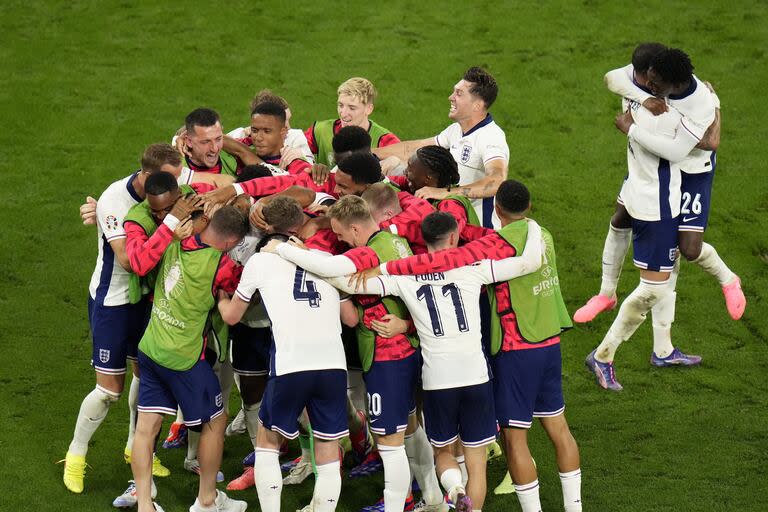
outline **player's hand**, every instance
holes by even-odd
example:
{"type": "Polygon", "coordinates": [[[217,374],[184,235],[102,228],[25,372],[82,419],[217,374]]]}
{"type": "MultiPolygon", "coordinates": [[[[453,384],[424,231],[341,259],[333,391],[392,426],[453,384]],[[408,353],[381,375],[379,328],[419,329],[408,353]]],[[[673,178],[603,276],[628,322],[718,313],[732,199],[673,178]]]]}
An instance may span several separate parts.
{"type": "Polygon", "coordinates": [[[621,113],[616,116],[615,121],[615,126],[626,135],[634,122],[632,116],[631,111],[627,111],[621,113]]]}
{"type": "Polygon", "coordinates": [[[187,217],[186,219],[179,223],[173,233],[174,239],[180,241],[185,239],[193,235],[195,222],[193,221],[191,217],[187,217]]]}
{"type": "Polygon", "coordinates": [[[313,181],[317,186],[324,184],[327,180],[330,173],[330,169],[326,165],[322,164],[313,164],[310,171],[311,176],[313,181]]]}
{"type": "Polygon", "coordinates": [[[429,187],[423,187],[416,191],[414,195],[417,197],[427,200],[431,199],[440,200],[444,199],[450,194],[447,189],[443,188],[429,187]]]}
{"type": "Polygon", "coordinates": [[[315,204],[314,203],[304,210],[315,214],[319,216],[325,216],[329,208],[327,205],[315,204]]]}
{"type": "Polygon", "coordinates": [[[275,238],[269,241],[266,245],[261,248],[260,252],[265,253],[277,253],[277,247],[284,242],[275,238]]]}
{"type": "Polygon", "coordinates": [[[262,231],[266,231],[267,225],[263,215],[263,203],[257,202],[251,206],[249,217],[249,221],[252,226],[262,231]]]}
{"type": "Polygon", "coordinates": [[[233,186],[227,186],[210,191],[201,195],[202,200],[206,205],[211,203],[216,204],[224,204],[237,196],[237,192],[233,186]]]}
{"type": "Polygon", "coordinates": [[[348,286],[352,287],[357,291],[367,291],[367,280],[381,275],[381,271],[379,265],[371,268],[360,271],[349,276],[348,286]]]}
{"type": "Polygon", "coordinates": [[[186,127],[182,125],[182,127],[178,129],[175,135],[175,146],[177,150],[183,156],[189,156],[190,152],[188,146],[188,139],[186,127]]]}
{"type": "Polygon", "coordinates": [[[303,152],[299,148],[295,148],[284,146],[281,150],[281,158],[279,163],[279,167],[284,170],[295,160],[303,158],[304,156],[303,152]]]}
{"type": "Polygon", "coordinates": [[[408,331],[409,323],[393,314],[388,314],[383,316],[380,320],[372,320],[371,327],[378,335],[384,338],[391,338],[399,334],[403,334],[408,331]]]}
{"type": "Polygon", "coordinates": [[[664,99],[660,98],[652,97],[647,99],[642,103],[643,107],[650,111],[654,116],[660,115],[668,111],[668,106],[664,99]]]}
{"type": "Polygon", "coordinates": [[[380,163],[383,175],[386,176],[403,175],[406,167],[403,163],[397,156],[391,156],[380,160],[380,163]]]}
{"type": "Polygon", "coordinates": [[[303,241],[296,236],[290,236],[288,242],[289,244],[304,250],[308,250],[307,246],[305,245],[303,241]]]}
{"type": "Polygon", "coordinates": [[[96,214],[97,200],[90,196],[87,195],[86,202],[79,207],[79,211],[82,222],[85,225],[96,225],[96,214]]]}
{"type": "Polygon", "coordinates": [[[201,197],[196,195],[191,195],[179,198],[174,205],[169,214],[180,220],[184,220],[191,215],[193,211],[201,209],[203,202],[201,197]]]}

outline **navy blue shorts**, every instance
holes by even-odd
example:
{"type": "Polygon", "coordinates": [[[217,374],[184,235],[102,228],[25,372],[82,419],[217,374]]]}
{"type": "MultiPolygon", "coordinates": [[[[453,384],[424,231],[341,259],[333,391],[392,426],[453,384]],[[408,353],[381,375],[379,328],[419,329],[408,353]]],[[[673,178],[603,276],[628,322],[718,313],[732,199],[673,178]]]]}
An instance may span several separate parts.
{"type": "Polygon", "coordinates": [[[533,417],[554,417],[564,412],[564,403],[562,391],[561,360],[560,344],[558,343],[547,347],[499,352],[493,359],[494,373],[494,389],[496,417],[500,427],[530,428],[533,417]]]}
{"type": "Polygon", "coordinates": [[[298,418],[306,407],[314,437],[325,440],[339,439],[348,435],[346,386],[347,382],[346,371],[338,369],[296,372],[278,376],[269,376],[259,412],[259,420],[265,428],[279,433],[289,439],[294,439],[299,435],[298,418]]]}
{"type": "Polygon", "coordinates": [[[497,434],[497,425],[494,407],[493,387],[490,381],[485,383],[477,385],[436,390],[424,390],[423,395],[423,409],[426,432],[432,446],[441,447],[451,444],[459,438],[464,446],[473,447],[483,446],[494,442],[497,434]]]}
{"type": "Polygon", "coordinates": [[[681,187],[682,195],[678,231],[702,232],[706,229],[710,210],[711,194],[714,176],[714,166],[715,156],[714,152],[711,161],[713,171],[699,174],[688,174],[684,172],[681,173],[681,187]]]}
{"type": "Polygon", "coordinates": [[[672,271],[677,254],[678,242],[678,218],[659,221],[644,221],[632,219],[633,258],[635,266],[641,269],[653,271],[668,272],[672,271]]]}
{"type": "Polygon", "coordinates": [[[210,364],[204,360],[200,360],[189,370],[179,371],[166,368],[156,362],[139,350],[138,357],[140,373],[138,407],[139,412],[175,415],[178,407],[183,412],[185,426],[199,426],[212,420],[223,413],[223,399],[219,382],[210,364]]]}
{"type": "Polygon", "coordinates": [[[378,435],[387,435],[406,430],[409,415],[416,410],[415,397],[415,392],[421,364],[419,351],[403,359],[394,361],[373,361],[370,370],[363,375],[366,385],[370,431],[378,435]]]}
{"type": "Polygon", "coordinates": [[[118,306],[107,306],[99,305],[89,296],[88,305],[89,320],[93,342],[91,364],[98,373],[113,375],[122,375],[126,373],[126,359],[136,360],[139,341],[141,340],[148,322],[152,304],[144,298],[136,304],[129,304],[118,306]]]}
{"type": "Polygon", "coordinates": [[[272,342],[272,333],[270,327],[254,328],[239,323],[230,327],[230,335],[232,339],[232,365],[235,373],[242,376],[266,376],[269,370],[270,354],[270,349],[272,342]]]}

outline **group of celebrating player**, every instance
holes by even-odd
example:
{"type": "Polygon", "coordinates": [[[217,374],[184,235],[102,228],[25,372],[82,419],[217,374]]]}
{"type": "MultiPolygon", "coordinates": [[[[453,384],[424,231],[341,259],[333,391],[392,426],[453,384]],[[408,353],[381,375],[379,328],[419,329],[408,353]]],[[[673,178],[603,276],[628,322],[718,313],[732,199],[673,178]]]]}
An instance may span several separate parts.
{"type": "MultiPolygon", "coordinates": [[[[306,132],[290,128],[291,109],[282,97],[263,90],[251,103],[250,126],[225,134],[217,112],[202,107],[190,113],[171,144],[152,144],[144,150],[140,170],[110,185],[102,195],[80,207],[84,222],[98,224],[99,253],[90,286],[89,311],[96,385],[82,403],[64,465],[64,483],[71,492],[83,492],[88,442],[124,389],[127,360],[132,361],[129,432],[124,454],[135,479],[113,505],[158,511],[154,478],[170,474],[154,453],[164,415],[178,415],[165,444],[177,444],[186,436],[185,468],[199,474],[199,493],[190,511],[244,511],[248,505],[217,490],[225,435],[246,429],[255,450],[244,460],[245,472],[226,487],[238,491],[255,485],[262,511],[280,511],[282,487],[316,476],[312,502],[304,510],[335,511],[341,491],[341,465],[347,450],[358,464],[349,476],[361,476],[384,467],[383,499],[364,510],[481,510],[485,499],[488,450],[501,435],[513,489],[524,512],[541,510],[537,474],[527,443],[527,432],[536,416],[554,445],[566,512],[582,510],[579,450],[565,420],[561,378],[560,334],[572,325],[561,294],[552,235],[529,217],[530,195],[523,183],[507,179],[509,154],[505,136],[488,111],[497,97],[497,83],[487,71],[473,66],[459,80],[449,98],[451,125],[435,137],[404,142],[371,119],[376,92],[369,80],[353,77],[338,87],[338,118],[314,123],[306,132]],[[279,460],[287,439],[299,437],[302,456],[282,466],[290,473],[283,477],[279,460]],[[243,407],[228,428],[226,411],[233,380],[239,387],[243,407]],[[422,500],[415,505],[411,490],[415,478],[422,500]]],[[[719,108],[715,94],[694,76],[687,54],[655,43],[638,46],[630,65],[605,75],[610,90],[626,98],[616,126],[628,135],[628,172],[606,242],[602,290],[573,316],[581,323],[616,305],[616,285],[631,233],[642,282],[624,301],[605,339],[586,359],[602,388],[621,390],[613,370],[613,354],[653,309],[654,349],[651,362],[658,366],[698,364],[701,359],[672,347],[669,331],[673,320],[678,251],[720,279],[732,317],[741,317],[745,303],[738,279],[703,240],[719,134],[719,108]]]]}

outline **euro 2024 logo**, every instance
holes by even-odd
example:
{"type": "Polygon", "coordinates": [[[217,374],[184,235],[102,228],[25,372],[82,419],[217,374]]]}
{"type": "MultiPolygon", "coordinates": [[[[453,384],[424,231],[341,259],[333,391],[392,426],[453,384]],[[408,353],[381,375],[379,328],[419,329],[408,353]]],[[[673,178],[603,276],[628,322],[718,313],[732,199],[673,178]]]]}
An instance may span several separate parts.
{"type": "Polygon", "coordinates": [[[180,294],[184,284],[182,267],[180,260],[176,260],[170,267],[167,267],[164,277],[164,282],[163,284],[166,297],[171,298],[176,298],[180,294]]]}

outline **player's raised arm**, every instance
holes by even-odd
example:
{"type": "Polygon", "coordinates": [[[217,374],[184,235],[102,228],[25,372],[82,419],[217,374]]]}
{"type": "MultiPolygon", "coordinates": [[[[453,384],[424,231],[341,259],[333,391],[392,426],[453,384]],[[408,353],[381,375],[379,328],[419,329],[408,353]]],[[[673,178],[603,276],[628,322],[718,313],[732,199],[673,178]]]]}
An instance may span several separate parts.
{"type": "Polygon", "coordinates": [[[647,99],[655,97],[652,94],[644,90],[637,85],[633,79],[635,70],[634,65],[630,64],[621,68],[615,69],[608,72],[604,75],[604,82],[607,88],[613,93],[628,99],[643,104],[647,99]]]}
{"type": "MultiPolygon", "coordinates": [[[[354,262],[349,258],[343,255],[331,256],[319,251],[309,251],[295,246],[288,243],[282,243],[276,245],[275,252],[285,259],[320,277],[326,278],[342,276],[356,272],[356,267],[354,262]]],[[[269,250],[269,246],[264,249],[269,250]]]]}
{"type": "Polygon", "coordinates": [[[486,176],[472,183],[455,188],[437,189],[433,189],[430,187],[425,187],[417,191],[415,196],[430,199],[443,199],[452,193],[463,195],[471,199],[480,199],[494,196],[500,185],[507,177],[508,171],[508,164],[506,159],[501,158],[498,158],[487,161],[485,165],[486,176]]]}
{"type": "Polygon", "coordinates": [[[407,162],[411,155],[418,149],[431,144],[435,144],[435,137],[431,137],[425,139],[404,141],[387,146],[375,148],[371,151],[380,159],[383,160],[389,157],[396,157],[402,161],[407,162]]]}
{"type": "Polygon", "coordinates": [[[686,122],[685,118],[681,118],[680,122],[676,131],[674,138],[655,134],[633,122],[627,128],[625,123],[620,122],[617,117],[617,128],[627,134],[630,139],[635,141],[651,152],[662,158],[673,162],[681,160],[686,157],[695,146],[699,143],[701,136],[697,135],[698,129],[693,127],[690,121],[686,122]]]}
{"type": "MultiPolygon", "coordinates": [[[[341,291],[350,294],[356,294],[363,293],[367,295],[387,295],[392,293],[388,291],[385,282],[391,283],[391,277],[387,276],[380,276],[368,279],[359,287],[350,283],[349,277],[334,277],[324,279],[329,283],[341,291]]],[[[390,285],[390,290],[393,288],[390,285]]]]}
{"type": "Polygon", "coordinates": [[[544,242],[542,239],[540,226],[535,221],[528,219],[528,231],[526,241],[525,248],[520,256],[508,258],[496,261],[491,261],[491,266],[493,273],[494,282],[501,282],[532,273],[541,268],[544,246],[544,242]]]}

